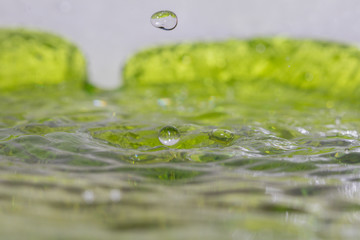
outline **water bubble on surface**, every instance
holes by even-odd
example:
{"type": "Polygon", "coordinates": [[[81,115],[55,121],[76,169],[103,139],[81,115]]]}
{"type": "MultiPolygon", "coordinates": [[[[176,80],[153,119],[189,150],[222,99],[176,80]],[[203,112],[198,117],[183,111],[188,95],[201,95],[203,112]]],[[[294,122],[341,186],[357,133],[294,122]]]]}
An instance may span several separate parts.
{"type": "Polygon", "coordinates": [[[213,129],[209,134],[209,138],[212,140],[221,142],[226,143],[233,141],[234,135],[231,131],[223,129],[213,129]]]}
{"type": "Polygon", "coordinates": [[[177,26],[178,20],[178,19],[175,13],[172,12],[167,10],[162,10],[164,11],[159,11],[155,13],[152,15],[150,20],[152,25],[157,28],[159,28],[165,30],[172,30],[177,26]]]}
{"type": "Polygon", "coordinates": [[[119,202],[122,198],[122,193],[121,191],[116,189],[112,189],[110,192],[110,200],[113,202],[119,202]]]}
{"type": "Polygon", "coordinates": [[[177,128],[170,126],[166,126],[159,131],[159,139],[161,143],[167,146],[171,146],[174,145],[179,142],[180,138],[180,134],[177,128]]]}
{"type": "Polygon", "coordinates": [[[88,204],[89,204],[93,203],[95,199],[94,192],[90,190],[85,190],[82,195],[84,201],[88,204]]]}

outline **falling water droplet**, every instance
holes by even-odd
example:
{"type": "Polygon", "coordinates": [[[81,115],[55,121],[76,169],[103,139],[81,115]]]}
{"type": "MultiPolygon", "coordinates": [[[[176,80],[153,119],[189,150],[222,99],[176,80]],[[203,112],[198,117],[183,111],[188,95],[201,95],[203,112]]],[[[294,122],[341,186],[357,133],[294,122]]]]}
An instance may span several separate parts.
{"type": "Polygon", "coordinates": [[[172,30],[177,26],[178,20],[178,19],[175,13],[171,12],[172,11],[162,10],[164,11],[159,11],[155,13],[152,15],[150,20],[152,25],[155,27],[165,30],[172,30]]]}
{"type": "Polygon", "coordinates": [[[232,141],[234,137],[234,135],[231,131],[222,129],[213,129],[209,134],[209,138],[212,140],[224,143],[228,143],[232,141]]]}
{"type": "Polygon", "coordinates": [[[180,134],[177,128],[171,126],[167,126],[163,128],[162,128],[159,133],[159,139],[161,143],[167,146],[170,146],[174,145],[179,142],[180,138],[180,134]]]}

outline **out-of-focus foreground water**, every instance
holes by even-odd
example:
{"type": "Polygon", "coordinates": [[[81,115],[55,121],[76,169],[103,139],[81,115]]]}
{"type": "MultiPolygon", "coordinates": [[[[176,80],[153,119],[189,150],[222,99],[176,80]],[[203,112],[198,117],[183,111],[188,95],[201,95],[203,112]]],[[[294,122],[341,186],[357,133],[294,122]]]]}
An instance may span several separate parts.
{"type": "Polygon", "coordinates": [[[102,93],[89,93],[73,91],[53,91],[40,88],[36,90],[3,94],[0,103],[0,234],[3,239],[27,238],[32,239],[176,239],[356,239],[359,234],[360,212],[360,177],[359,120],[359,113],[353,108],[334,102],[299,94],[292,99],[267,99],[266,93],[261,93],[258,98],[237,95],[229,89],[219,94],[177,87],[163,89],[149,88],[102,93]],[[178,129],[180,140],[172,146],[163,145],[159,138],[159,131],[167,125],[178,129]]]}

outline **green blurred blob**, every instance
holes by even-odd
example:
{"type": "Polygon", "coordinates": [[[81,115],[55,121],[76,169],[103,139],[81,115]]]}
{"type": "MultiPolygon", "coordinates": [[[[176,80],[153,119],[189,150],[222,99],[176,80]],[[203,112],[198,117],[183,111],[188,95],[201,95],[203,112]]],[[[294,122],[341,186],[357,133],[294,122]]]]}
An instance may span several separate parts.
{"type": "Polygon", "coordinates": [[[212,88],[217,88],[226,85],[230,85],[238,92],[242,94],[265,92],[273,92],[273,95],[291,95],[294,91],[316,94],[337,99],[347,99],[356,102],[360,93],[360,51],[355,47],[329,42],[309,40],[298,40],[279,38],[263,38],[265,39],[242,40],[231,40],[223,42],[184,43],[173,45],[157,47],[145,50],[138,53],[129,60],[123,71],[124,86],[132,86],[167,85],[176,83],[181,84],[203,84],[202,91],[212,88]]]}
{"type": "Polygon", "coordinates": [[[82,86],[85,82],[86,78],[86,63],[84,57],[77,47],[65,40],[55,35],[48,33],[19,29],[0,29],[0,90],[9,90],[33,87],[71,85],[71,88],[82,86]]]}

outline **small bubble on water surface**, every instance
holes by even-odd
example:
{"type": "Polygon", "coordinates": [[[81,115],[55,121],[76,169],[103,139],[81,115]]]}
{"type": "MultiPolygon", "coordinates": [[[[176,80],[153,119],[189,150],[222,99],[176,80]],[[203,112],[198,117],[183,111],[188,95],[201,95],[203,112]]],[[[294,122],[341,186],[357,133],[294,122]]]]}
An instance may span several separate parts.
{"type": "Polygon", "coordinates": [[[162,10],[164,11],[159,11],[155,13],[152,15],[150,20],[152,25],[157,28],[159,28],[165,30],[172,30],[177,26],[178,20],[178,19],[175,13],[171,12],[172,11],[162,10]]]}
{"type": "Polygon", "coordinates": [[[84,201],[88,204],[90,204],[94,202],[95,198],[93,191],[89,190],[87,190],[83,192],[82,196],[84,201]]]}
{"type": "Polygon", "coordinates": [[[223,129],[213,129],[209,134],[209,138],[212,140],[227,143],[233,140],[234,136],[234,135],[231,131],[223,129]]]}
{"type": "Polygon", "coordinates": [[[166,126],[159,131],[159,135],[158,137],[161,143],[167,146],[171,146],[174,145],[179,142],[180,138],[180,134],[177,128],[170,126],[166,126]]]}
{"type": "Polygon", "coordinates": [[[122,199],[122,195],[121,191],[116,189],[112,189],[110,192],[110,200],[114,202],[118,202],[122,199]]]}

